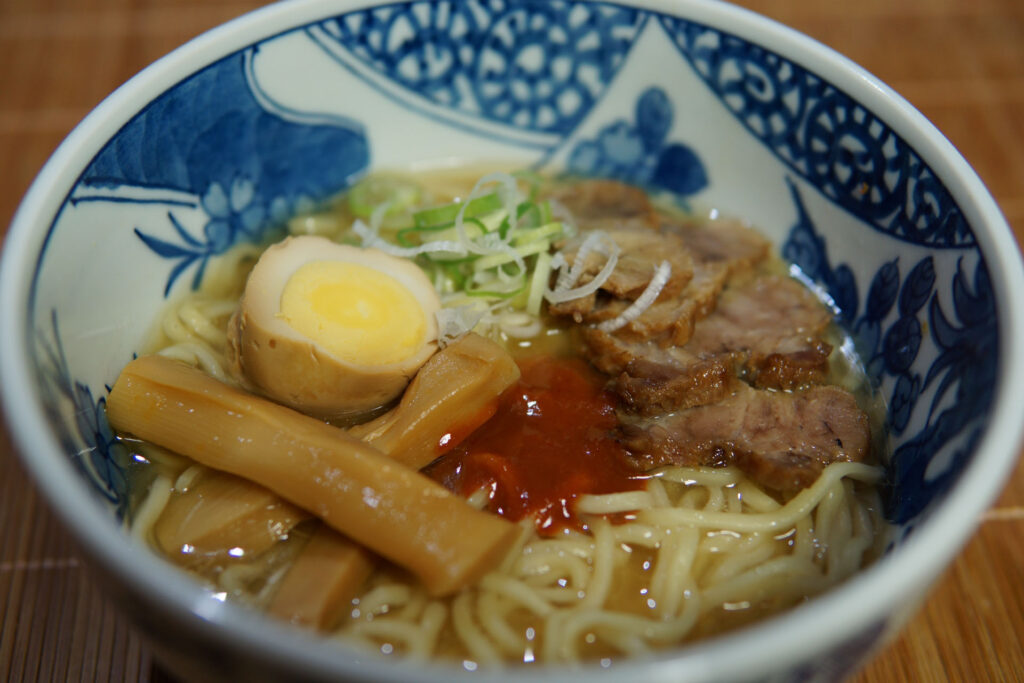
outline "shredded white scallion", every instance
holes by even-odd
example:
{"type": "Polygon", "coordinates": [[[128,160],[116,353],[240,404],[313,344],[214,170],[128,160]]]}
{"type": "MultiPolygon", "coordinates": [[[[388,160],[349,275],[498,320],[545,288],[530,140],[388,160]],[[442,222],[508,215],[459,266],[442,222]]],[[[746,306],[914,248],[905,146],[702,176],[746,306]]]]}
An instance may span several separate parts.
{"type": "Polygon", "coordinates": [[[384,219],[388,211],[394,203],[393,201],[384,201],[375,208],[373,210],[369,218],[370,224],[370,228],[373,232],[374,235],[379,235],[380,229],[382,227],[384,219]]]}
{"type": "Polygon", "coordinates": [[[552,219],[557,219],[563,223],[563,233],[565,237],[574,237],[579,231],[572,214],[566,206],[557,200],[552,198],[547,200],[551,213],[552,219]]]}
{"type": "Polygon", "coordinates": [[[551,266],[554,259],[548,252],[543,252],[538,255],[534,268],[534,272],[530,280],[526,306],[526,312],[532,316],[539,316],[544,296],[550,280],[551,266]]]}
{"type": "Polygon", "coordinates": [[[471,304],[442,308],[434,314],[438,325],[438,348],[443,348],[456,340],[473,329],[488,312],[486,307],[477,306],[471,304]]]}
{"type": "MultiPolygon", "coordinates": [[[[544,301],[558,303],[587,296],[603,286],[616,268],[621,249],[605,231],[589,232],[581,241],[570,264],[565,252],[552,253],[552,246],[579,233],[572,214],[564,205],[549,199],[539,202],[525,196],[515,175],[499,172],[484,175],[462,199],[456,200],[460,205],[451,224],[426,227],[417,225],[405,231],[422,243],[409,246],[399,233],[399,245],[381,233],[394,199],[375,205],[365,220],[355,220],[351,228],[364,247],[375,248],[399,258],[415,258],[431,277],[435,290],[442,295],[444,309],[437,314],[438,344],[443,347],[471,330],[494,337],[525,339],[542,333],[541,315],[544,301]],[[588,261],[600,263],[595,253],[604,259],[598,273],[583,285],[579,284],[588,268],[588,261]],[[467,208],[481,197],[488,210],[467,219],[467,208]]],[[[438,214],[413,215],[413,221],[427,221],[429,216],[452,216],[447,207],[437,207],[444,210],[438,214]]]]}
{"type": "Polygon", "coordinates": [[[628,324],[637,318],[653,304],[671,277],[671,264],[667,261],[662,261],[660,265],[655,269],[655,273],[645,289],[641,294],[628,308],[615,318],[601,322],[595,327],[604,332],[612,332],[628,324]]]}
{"type": "Polygon", "coordinates": [[[519,190],[516,180],[511,174],[500,172],[487,174],[480,178],[462,203],[455,220],[455,228],[459,243],[470,253],[479,254],[488,254],[502,252],[508,247],[508,241],[514,232],[515,214],[519,201],[519,190]],[[513,224],[511,229],[507,231],[505,239],[494,233],[486,233],[481,240],[475,240],[468,237],[464,222],[464,216],[466,209],[472,200],[487,194],[486,187],[493,184],[499,184],[498,193],[504,205],[506,213],[513,224]],[[495,235],[497,239],[489,236],[495,235]]]}
{"type": "Polygon", "coordinates": [[[564,265],[560,270],[554,290],[547,292],[545,298],[552,303],[561,303],[586,296],[596,291],[608,280],[617,265],[620,248],[611,237],[602,231],[595,231],[586,238],[577,251],[572,267],[567,272],[564,265]],[[592,280],[578,287],[573,287],[582,273],[586,259],[592,250],[606,255],[606,262],[592,280]]]}
{"type": "Polygon", "coordinates": [[[497,323],[501,330],[510,337],[520,339],[524,339],[533,337],[540,333],[542,329],[542,325],[539,319],[535,316],[516,311],[506,311],[498,316],[497,323]]]}
{"type": "Polygon", "coordinates": [[[402,247],[391,243],[382,238],[369,226],[360,219],[353,221],[352,230],[361,240],[363,247],[375,248],[396,257],[409,258],[425,253],[446,253],[458,256],[465,256],[466,252],[460,243],[452,240],[442,240],[426,243],[413,247],[402,247]]]}
{"type": "Polygon", "coordinates": [[[563,266],[561,267],[554,291],[567,290],[575,285],[580,276],[591,251],[598,247],[601,241],[606,239],[611,240],[604,231],[594,231],[585,238],[577,250],[572,265],[567,269],[568,263],[561,252],[563,266]]]}

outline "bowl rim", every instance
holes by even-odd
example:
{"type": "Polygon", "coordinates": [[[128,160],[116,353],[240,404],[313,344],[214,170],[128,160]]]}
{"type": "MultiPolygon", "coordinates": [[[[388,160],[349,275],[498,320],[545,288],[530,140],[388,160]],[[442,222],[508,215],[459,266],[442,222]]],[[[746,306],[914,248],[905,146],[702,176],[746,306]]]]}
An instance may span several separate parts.
{"type": "MultiPolygon", "coordinates": [[[[893,606],[932,582],[964,544],[984,511],[995,499],[1018,457],[1024,428],[1011,398],[1015,380],[1024,381],[1024,352],[1014,352],[1013,340],[1024,336],[1024,311],[1011,305],[1010,292],[1024,291],[1024,270],[1012,231],[978,176],[949,141],[918,111],[881,81],[830,48],[790,28],[745,9],[712,0],[624,0],[615,4],[695,21],[747,40],[808,69],[861,103],[907,142],[945,185],[971,225],[990,272],[997,303],[1001,373],[987,427],[974,456],[942,505],[896,550],[842,585],[800,607],[730,634],[616,664],[607,670],[595,664],[577,668],[550,665],[541,670],[510,668],[484,675],[490,677],[559,679],[638,673],[650,678],[703,680],[709,676],[751,676],[762,671],[765,661],[793,663],[810,651],[840,644],[844,637],[887,618],[893,606]],[[834,612],[848,615],[838,629],[834,612]]],[[[213,600],[200,585],[127,538],[108,513],[81,484],[47,423],[31,366],[31,306],[37,269],[60,209],[85,168],[107,140],[158,95],[210,63],[249,46],[325,18],[388,2],[349,0],[290,0],[252,11],[204,33],[150,65],[108,96],[78,124],[45,164],[15,212],[0,258],[0,328],[8,333],[0,351],[0,373],[5,420],[23,464],[51,506],[94,561],[210,640],[261,652],[272,661],[312,676],[346,675],[377,680],[446,679],[465,671],[455,666],[388,661],[265,619],[254,619],[249,611],[213,600]]]]}

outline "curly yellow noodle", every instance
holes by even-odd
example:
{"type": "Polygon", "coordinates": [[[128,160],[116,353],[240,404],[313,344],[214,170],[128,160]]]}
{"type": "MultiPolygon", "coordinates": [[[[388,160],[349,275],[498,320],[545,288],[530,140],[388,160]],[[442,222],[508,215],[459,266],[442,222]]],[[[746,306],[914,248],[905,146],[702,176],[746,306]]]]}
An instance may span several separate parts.
{"type": "Polygon", "coordinates": [[[174,482],[173,487],[174,491],[185,491],[200,473],[207,469],[202,465],[194,464],[183,471],[174,482]]]}
{"type": "Polygon", "coordinates": [[[521,654],[527,646],[527,641],[524,634],[518,633],[508,622],[509,614],[514,605],[504,600],[501,594],[488,591],[481,591],[476,594],[476,617],[486,633],[490,636],[493,643],[507,657],[514,657],[521,654]]]}
{"type": "Polygon", "coordinates": [[[708,499],[704,506],[703,510],[710,512],[721,512],[725,506],[725,498],[724,489],[721,487],[708,487],[708,499]]]}
{"type": "Polygon", "coordinates": [[[741,494],[737,487],[729,487],[723,490],[726,501],[725,507],[728,512],[737,514],[742,512],[744,502],[741,494]]]}
{"type": "Polygon", "coordinates": [[[368,618],[391,610],[398,606],[402,606],[408,603],[413,597],[414,587],[408,584],[387,584],[376,586],[359,598],[359,612],[363,618],[368,618]]]}
{"type": "Polygon", "coordinates": [[[755,603],[792,589],[802,595],[820,575],[812,566],[791,556],[782,556],[770,559],[755,566],[720,583],[713,584],[702,591],[705,609],[711,609],[724,603],[755,603]]]}
{"type": "Polygon", "coordinates": [[[222,317],[230,316],[235,307],[234,303],[226,300],[218,302],[202,302],[194,300],[187,300],[178,309],[178,317],[181,322],[193,335],[198,337],[216,349],[223,349],[227,343],[227,335],[223,326],[213,324],[213,320],[222,317]]]}
{"type": "MultiPolygon", "coordinates": [[[[824,492],[813,514],[815,527],[820,535],[824,537],[833,537],[833,525],[841,521],[841,503],[845,503],[845,499],[842,494],[841,482],[837,481],[832,483],[824,492]]],[[[842,531],[840,526],[837,531],[842,531]]]]}
{"type": "Polygon", "coordinates": [[[575,510],[579,514],[611,514],[632,511],[653,506],[654,498],[648,491],[633,491],[620,493],[600,495],[582,495],[577,501],[575,510]]]}
{"type": "Polygon", "coordinates": [[[426,607],[428,603],[429,599],[423,591],[416,590],[411,593],[408,602],[395,612],[395,617],[399,619],[408,620],[418,620],[426,607]]]}
{"type": "Polygon", "coordinates": [[[210,262],[210,266],[204,275],[202,286],[202,292],[212,298],[216,299],[220,298],[238,300],[241,294],[247,274],[265,247],[249,243],[243,243],[232,248],[217,259],[210,262]]]}
{"type": "Polygon", "coordinates": [[[719,563],[723,557],[735,551],[736,547],[744,540],[742,536],[726,531],[709,531],[701,535],[696,555],[691,570],[692,574],[696,577],[702,576],[707,572],[708,568],[719,563]]]}
{"type": "Polygon", "coordinates": [[[635,521],[628,523],[614,527],[615,538],[617,542],[637,547],[656,548],[666,539],[668,530],[646,525],[635,521]]]}
{"type": "Polygon", "coordinates": [[[518,579],[504,574],[492,573],[482,578],[479,585],[482,590],[489,591],[503,596],[508,600],[517,604],[535,614],[542,617],[550,613],[554,609],[549,602],[540,597],[536,591],[518,579]]]}
{"type": "Polygon", "coordinates": [[[833,483],[843,476],[850,476],[869,483],[875,483],[882,477],[878,468],[859,463],[838,462],[829,466],[812,486],[801,491],[775,514],[763,513],[750,513],[737,514],[675,508],[655,511],[649,510],[638,513],[641,520],[668,526],[693,525],[708,528],[727,528],[739,531],[782,531],[793,525],[799,517],[809,513],[833,483]]]}
{"type": "Polygon", "coordinates": [[[538,597],[554,605],[572,605],[577,603],[583,593],[582,591],[572,587],[561,588],[559,587],[551,587],[547,588],[539,587],[534,590],[538,597]]]}
{"type": "Polygon", "coordinates": [[[225,358],[203,343],[189,341],[187,342],[180,342],[162,349],[157,353],[162,356],[181,361],[193,366],[198,367],[215,379],[230,384],[235,384],[235,380],[225,371],[225,358]]]}
{"type": "Polygon", "coordinates": [[[695,588],[692,577],[692,567],[698,548],[698,535],[696,530],[680,530],[681,534],[676,532],[674,553],[667,555],[663,552],[659,556],[659,563],[667,569],[657,589],[652,585],[650,593],[655,602],[655,612],[663,617],[674,617],[680,615],[688,592],[695,588]]]}
{"type": "Polygon", "coordinates": [[[434,653],[443,627],[448,618],[448,609],[442,602],[432,601],[425,608],[420,620],[420,627],[421,639],[417,642],[418,647],[412,649],[411,654],[425,659],[434,653]]]}
{"type": "Polygon", "coordinates": [[[572,588],[574,593],[581,589],[586,585],[591,569],[587,558],[583,558],[559,550],[538,548],[534,546],[528,546],[529,554],[524,554],[516,564],[517,574],[524,577],[532,585],[536,585],[535,578],[540,580],[540,585],[550,585],[560,578],[566,579],[566,584],[572,588]]]}
{"type": "Polygon", "coordinates": [[[404,621],[397,619],[378,618],[373,620],[358,622],[346,631],[346,635],[355,636],[373,640],[378,640],[390,643],[409,651],[424,649],[422,645],[416,647],[422,637],[420,626],[417,622],[404,621]]]}
{"type": "Polygon", "coordinates": [[[520,533],[509,549],[498,571],[508,573],[517,560],[524,553],[524,548],[528,542],[534,538],[535,534],[535,530],[531,520],[525,519],[520,524],[520,533]]]}
{"type": "Polygon", "coordinates": [[[659,507],[663,507],[671,505],[668,493],[660,478],[654,477],[647,480],[647,491],[650,495],[653,501],[653,506],[659,507]]]}
{"type": "Polygon", "coordinates": [[[701,579],[707,583],[724,581],[765,560],[776,554],[777,547],[773,537],[756,531],[740,539],[728,554],[722,554],[717,561],[711,564],[708,570],[701,575],[701,579]]]}
{"type": "Polygon", "coordinates": [[[735,486],[744,504],[753,512],[769,512],[777,510],[782,507],[780,503],[749,481],[741,481],[735,486]]]}
{"type": "Polygon", "coordinates": [[[603,520],[598,520],[592,524],[591,529],[594,540],[594,551],[591,563],[592,571],[584,588],[585,594],[579,605],[580,608],[596,607],[605,603],[611,585],[613,568],[612,564],[613,538],[609,524],[603,520]]]}
{"type": "Polygon", "coordinates": [[[452,621],[455,633],[468,653],[469,657],[477,663],[495,665],[501,662],[501,657],[495,645],[487,639],[473,618],[472,595],[470,591],[464,591],[455,597],[452,604],[452,621]]]}
{"type": "Polygon", "coordinates": [[[238,563],[224,568],[217,577],[217,584],[224,590],[237,595],[242,595],[246,593],[250,583],[264,576],[264,568],[259,565],[244,563],[238,563]]]}
{"type": "Polygon", "coordinates": [[[172,480],[168,477],[160,475],[151,484],[148,494],[135,511],[131,527],[131,533],[133,537],[145,543],[149,537],[150,530],[163,511],[170,498],[173,486],[172,480]]]}
{"type": "Polygon", "coordinates": [[[652,649],[650,645],[642,636],[619,629],[597,626],[594,630],[600,639],[626,656],[635,657],[650,653],[652,649]]]}
{"type": "Polygon", "coordinates": [[[814,531],[810,517],[804,517],[797,521],[793,532],[791,536],[792,548],[792,555],[797,558],[802,562],[809,563],[813,561],[815,552],[814,531]]]}
{"type": "Polygon", "coordinates": [[[722,487],[739,483],[743,478],[740,472],[733,468],[723,468],[719,469],[702,467],[675,467],[660,470],[653,475],[664,480],[677,483],[698,485],[704,487],[712,487],[717,486],[722,487]]]}
{"type": "MultiPolygon", "coordinates": [[[[664,471],[650,481],[645,495],[586,496],[581,499],[583,509],[589,511],[590,535],[570,531],[547,539],[525,528],[522,548],[511,551],[512,560],[451,602],[451,618],[441,629],[450,628],[458,645],[452,655],[486,665],[509,657],[573,662],[591,652],[636,654],[686,638],[703,614],[761,603],[786,606],[854,573],[862,564],[879,531],[878,511],[862,501],[854,481],[878,481],[878,469],[842,462],[828,467],[818,482],[783,506],[732,469],[717,471],[681,468],[664,471]],[[616,608],[615,587],[621,576],[643,560],[650,565],[640,614],[616,608]],[[625,512],[631,506],[637,520],[612,526],[595,512],[625,512]],[[651,558],[629,558],[639,550],[651,558]],[[679,523],[679,518],[696,519],[694,524],[679,523]],[[671,494],[669,485],[681,489],[671,494]]],[[[377,602],[383,596],[373,588],[377,602]]]]}

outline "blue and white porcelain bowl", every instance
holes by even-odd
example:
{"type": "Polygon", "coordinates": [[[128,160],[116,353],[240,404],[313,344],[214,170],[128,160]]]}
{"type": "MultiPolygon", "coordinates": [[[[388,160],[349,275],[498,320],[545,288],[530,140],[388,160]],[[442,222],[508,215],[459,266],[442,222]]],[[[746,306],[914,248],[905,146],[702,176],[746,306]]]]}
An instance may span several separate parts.
{"type": "Polygon", "coordinates": [[[202,282],[207,263],[241,240],[257,240],[286,216],[342,190],[371,169],[500,161],[547,170],[563,168],[673,192],[683,201],[748,219],[778,242],[784,255],[828,290],[888,403],[891,448],[885,513],[899,531],[884,558],[838,589],[782,616],[732,634],[611,668],[511,670],[512,678],[618,677],[627,680],[719,681],[834,680],[857,667],[904,623],[997,494],[1019,451],[1022,423],[1014,393],[1024,382],[1024,310],[1012,300],[1024,287],[1024,275],[1010,230],[984,186],[948,141],[899,96],[839,55],[780,25],[720,2],[649,0],[614,3],[525,0],[426,0],[369,6],[362,0],[295,0],[266,8],[212,31],[156,63],[109,97],[75,129],[42,171],[14,219],[4,250],[0,286],[3,394],[8,424],[37,484],[98,567],[117,602],[182,678],[444,680],[468,672],[436,665],[385,661],[271,622],[219,601],[133,540],[121,529],[126,500],[125,464],[104,417],[104,396],[165,300],[202,282]]]}

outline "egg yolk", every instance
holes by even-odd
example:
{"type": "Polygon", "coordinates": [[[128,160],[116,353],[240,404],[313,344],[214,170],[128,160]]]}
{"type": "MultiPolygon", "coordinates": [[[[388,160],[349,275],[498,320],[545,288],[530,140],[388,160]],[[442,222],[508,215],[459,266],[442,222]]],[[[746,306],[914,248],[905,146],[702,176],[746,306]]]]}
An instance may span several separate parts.
{"type": "Polygon", "coordinates": [[[289,278],[282,292],[279,315],[295,330],[340,359],[359,365],[384,365],[399,362],[411,356],[423,346],[426,333],[425,313],[417,300],[407,288],[395,278],[381,271],[356,263],[332,261],[318,261],[304,264],[289,278]]]}

